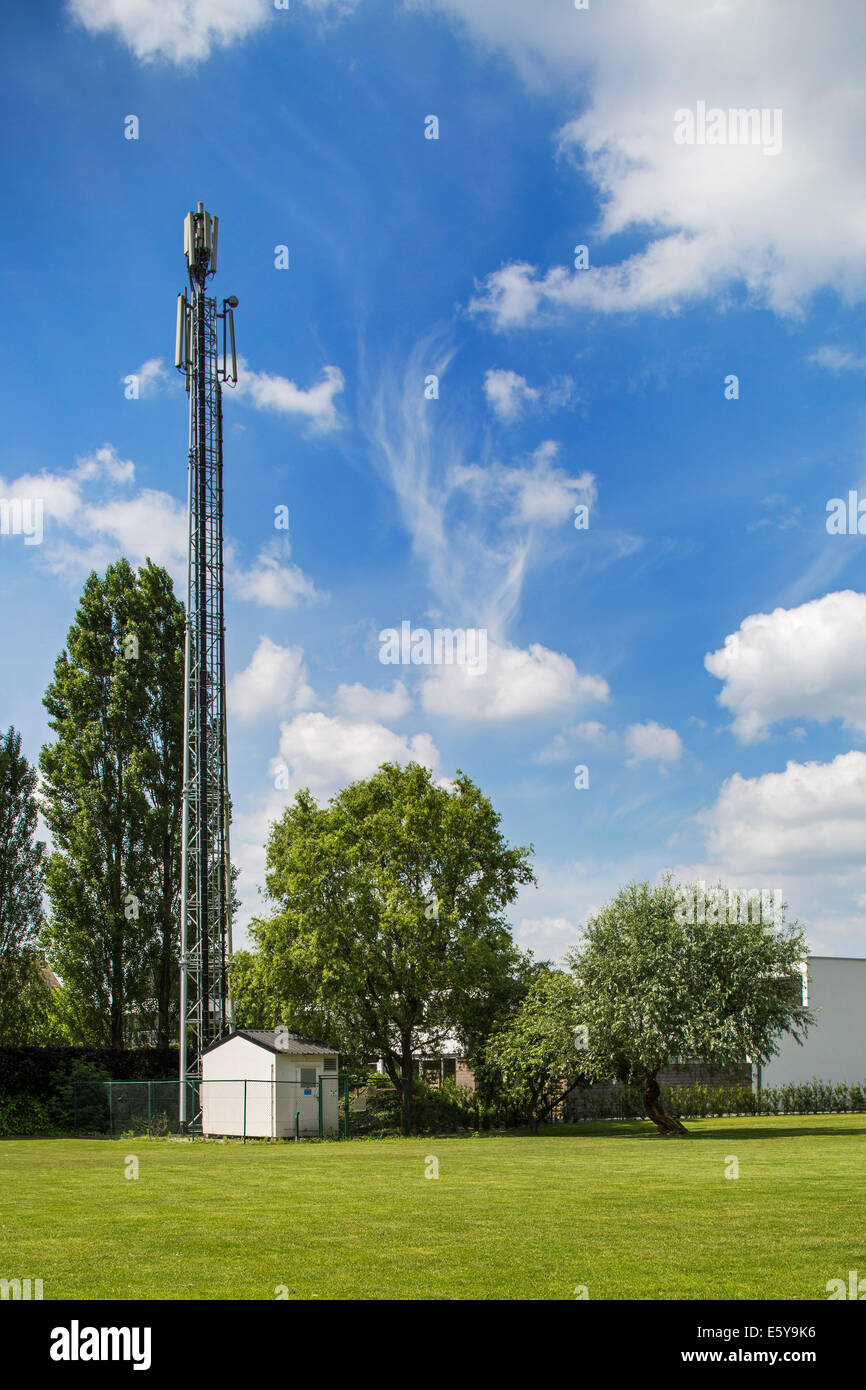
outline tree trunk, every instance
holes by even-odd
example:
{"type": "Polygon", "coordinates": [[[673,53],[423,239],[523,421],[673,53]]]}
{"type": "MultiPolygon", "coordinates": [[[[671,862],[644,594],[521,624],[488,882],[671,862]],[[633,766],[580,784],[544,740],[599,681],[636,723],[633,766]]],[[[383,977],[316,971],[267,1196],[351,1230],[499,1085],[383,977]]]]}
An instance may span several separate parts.
{"type": "Polygon", "coordinates": [[[412,1059],[410,1051],[407,1057],[406,1053],[401,1054],[402,1062],[398,1063],[396,1054],[392,1053],[387,1055],[383,1058],[387,1073],[400,1099],[400,1126],[402,1135],[408,1135],[409,1131],[408,1125],[409,1121],[408,1088],[412,1082],[412,1059]]]}
{"type": "Polygon", "coordinates": [[[660,1091],[655,1072],[646,1074],[644,1090],[644,1096],[647,1112],[651,1120],[655,1123],[660,1134],[666,1136],[674,1134],[684,1134],[689,1133],[678,1119],[666,1113],[661,1107],[659,1099],[660,1091]]]}
{"type": "Polygon", "coordinates": [[[530,1134],[537,1137],[539,1124],[539,1102],[538,1104],[539,1093],[530,1081],[530,1098],[527,1107],[527,1116],[529,1124],[530,1134]]]}
{"type": "Polygon", "coordinates": [[[402,1076],[403,1084],[401,1094],[401,1130],[403,1135],[409,1136],[411,1121],[410,1100],[413,1087],[413,1059],[409,1040],[404,1040],[402,1058],[402,1076]]]}

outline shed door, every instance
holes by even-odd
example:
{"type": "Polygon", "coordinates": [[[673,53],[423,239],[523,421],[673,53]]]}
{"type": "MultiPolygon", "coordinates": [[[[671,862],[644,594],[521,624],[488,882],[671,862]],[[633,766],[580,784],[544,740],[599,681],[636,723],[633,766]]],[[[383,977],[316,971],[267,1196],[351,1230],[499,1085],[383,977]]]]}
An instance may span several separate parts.
{"type": "Polygon", "coordinates": [[[317,1092],[318,1070],[315,1065],[300,1065],[298,1069],[298,1094],[297,1109],[299,1113],[299,1127],[302,1132],[313,1132],[318,1133],[318,1096],[317,1092]]]}

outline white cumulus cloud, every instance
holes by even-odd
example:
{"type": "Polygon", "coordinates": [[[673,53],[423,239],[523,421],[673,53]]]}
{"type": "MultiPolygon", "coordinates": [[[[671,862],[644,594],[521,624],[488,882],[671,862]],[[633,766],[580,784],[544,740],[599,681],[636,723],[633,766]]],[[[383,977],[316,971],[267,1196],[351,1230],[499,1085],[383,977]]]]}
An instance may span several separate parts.
{"type": "Polygon", "coordinates": [[[161,391],[173,387],[180,389],[183,383],[183,377],[173,369],[169,372],[164,358],[156,357],[145,360],[131,375],[137,379],[138,395],[143,398],[157,394],[161,391]]]}
{"type": "Polygon", "coordinates": [[[326,597],[315,588],[313,580],[303,572],[299,566],[287,558],[290,552],[288,542],[283,540],[261,550],[254,565],[247,569],[232,566],[227,573],[228,583],[239,598],[268,607],[286,610],[294,609],[302,602],[311,602],[326,597]]]}
{"type": "Polygon", "coordinates": [[[269,636],[262,636],[248,666],[233,677],[228,686],[227,695],[230,712],[242,722],[252,722],[266,715],[283,715],[308,708],[315,700],[314,692],[308,681],[302,650],[298,647],[277,645],[269,636]]]}
{"type": "Polygon", "coordinates": [[[866,893],[863,886],[866,869],[866,752],[850,751],[828,763],[788,761],[784,770],[748,778],[737,774],[724,781],[716,801],[696,818],[705,835],[705,859],[676,867],[674,873],[683,881],[721,882],[733,888],[779,891],[788,906],[788,917],[799,920],[805,926],[812,949],[820,954],[862,955],[863,934],[866,929],[866,893]]]}
{"type": "Polygon", "coordinates": [[[404,682],[397,680],[391,690],[372,689],[360,683],[349,684],[340,684],[336,694],[336,705],[340,713],[358,719],[390,720],[402,718],[411,708],[411,699],[404,682]]]}
{"type": "Polygon", "coordinates": [[[306,786],[318,797],[329,795],[348,782],[372,776],[383,762],[396,762],[402,765],[414,760],[436,771],[441,757],[431,737],[425,733],[409,736],[395,733],[382,724],[372,720],[356,720],[339,715],[331,717],[319,712],[297,714],[291,721],[282,723],[278,757],[271,762],[271,773],[278,775],[282,766],[287,770],[291,790],[306,786]]]}
{"type": "Polygon", "coordinates": [[[725,684],[718,700],[734,714],[733,730],[744,743],[752,743],[767,736],[770,725],[785,718],[811,718],[823,722],[837,717],[859,732],[866,732],[866,595],[849,590],[831,593],[791,609],[777,608],[771,613],[758,613],[745,618],[737,632],[726,636],[724,647],[705,656],[705,668],[725,684]]]}
{"type": "Polygon", "coordinates": [[[0,495],[10,499],[42,501],[44,540],[32,550],[39,563],[50,571],[78,580],[92,569],[100,570],[123,555],[136,565],[148,557],[168,568],[177,584],[185,573],[187,526],[185,505],[161,490],[144,488],[132,497],[125,490],[135,477],[135,463],[121,458],[112,444],[106,444],[81,458],[67,471],[20,475],[13,479],[0,478],[0,495]]]}
{"type": "Polygon", "coordinates": [[[552,266],[536,266],[515,246],[512,264],[490,269],[473,302],[498,327],[543,323],[550,315],[572,310],[615,312],[676,309],[681,303],[737,289],[780,314],[796,314],[824,287],[854,301],[866,294],[866,227],[858,194],[866,176],[866,94],[861,81],[866,11],[860,0],[835,0],[831,17],[811,0],[725,0],[701,5],[692,0],[621,0],[576,12],[570,4],[499,0],[433,0],[437,8],[457,20],[461,30],[508,56],[530,86],[560,93],[565,120],[555,141],[559,158],[573,161],[595,189],[598,219],[579,228],[563,227],[563,257],[552,266]],[[759,144],[679,144],[674,141],[675,111],[696,110],[700,100],[709,108],[781,111],[781,152],[769,158],[759,144]],[[606,264],[604,241],[625,231],[644,241],[627,259],[606,264]],[[590,269],[573,268],[573,242],[590,247],[590,269]]]}
{"type": "Polygon", "coordinates": [[[641,723],[636,723],[628,727],[625,733],[625,742],[629,757],[628,761],[632,764],[642,761],[653,761],[661,763],[671,763],[679,760],[683,750],[682,742],[678,733],[674,729],[663,726],[652,720],[641,723]]]}
{"type": "Polygon", "coordinates": [[[89,482],[99,478],[106,478],[110,481],[118,484],[132,482],[135,475],[135,466],[132,460],[122,460],[113,445],[105,444],[87,455],[77,460],[72,475],[75,479],[84,482],[89,482]]]}
{"type": "Polygon", "coordinates": [[[214,49],[242,39],[263,25],[274,12],[271,0],[125,0],[68,0],[67,7],[70,14],[92,34],[111,34],[126,44],[138,59],[147,61],[160,56],[176,63],[197,62],[206,59],[214,49]]]}
{"type": "Polygon", "coordinates": [[[343,374],[339,367],[329,364],[322,369],[321,380],[308,388],[301,388],[294,381],[282,376],[265,372],[256,372],[249,368],[245,360],[241,358],[238,365],[238,383],[236,389],[238,395],[249,400],[256,408],[299,417],[307,421],[312,433],[328,433],[340,427],[341,419],[334,398],[342,393],[345,383],[343,374]]]}
{"type": "Polygon", "coordinates": [[[82,514],[82,529],[110,541],[113,552],[126,555],[130,560],[141,561],[147,556],[171,570],[177,576],[185,566],[188,532],[186,507],[175,498],[161,490],[143,489],[137,496],[129,499],[115,499],[85,507],[82,514]]]}
{"type": "Polygon", "coordinates": [[[716,803],[701,816],[708,832],[707,847],[710,854],[726,871],[738,874],[763,872],[783,877],[863,866],[866,861],[866,753],[853,751],[838,756],[829,764],[787,762],[785,771],[749,778],[736,774],[724,782],[716,803]]]}
{"type": "Polygon", "coordinates": [[[487,671],[474,670],[467,665],[442,665],[433,668],[421,686],[422,705],[428,713],[469,721],[493,723],[545,715],[567,706],[573,708],[589,702],[606,701],[610,692],[606,681],[598,676],[581,674],[570,657],[533,642],[526,650],[510,644],[489,641],[487,645],[487,671]]]}
{"type": "Polygon", "coordinates": [[[563,957],[568,949],[578,944],[580,934],[578,924],[569,918],[560,916],[522,917],[514,933],[515,939],[522,949],[531,950],[538,960],[550,959],[557,961],[563,957]]]}
{"type": "Polygon", "coordinates": [[[538,400],[541,391],[530,386],[525,378],[512,370],[490,369],[485,372],[484,383],[484,390],[487,401],[494,414],[505,423],[511,423],[519,418],[527,404],[538,400]]]}

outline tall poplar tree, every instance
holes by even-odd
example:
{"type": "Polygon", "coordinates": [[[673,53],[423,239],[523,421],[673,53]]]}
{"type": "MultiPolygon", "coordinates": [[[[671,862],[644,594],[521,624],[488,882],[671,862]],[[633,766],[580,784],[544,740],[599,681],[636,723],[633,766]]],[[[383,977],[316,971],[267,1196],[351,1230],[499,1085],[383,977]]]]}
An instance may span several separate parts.
{"type": "Polygon", "coordinates": [[[145,780],[150,809],[147,825],[148,872],[144,897],[155,928],[149,970],[153,986],[153,1032],[158,1047],[177,1039],[179,1018],[178,978],[180,855],[182,820],[183,748],[184,607],[174,596],[171,580],[165,569],[149,564],[138,571],[138,589],[141,608],[140,673],[147,695],[145,780]]]}
{"type": "Polygon", "coordinates": [[[36,797],[37,773],[21,752],[21,735],[12,726],[0,740],[0,1044],[11,1045],[33,1042],[32,1024],[43,1011],[47,989],[38,943],[42,920],[42,898],[44,887],[44,844],[35,840],[38,812],[36,797]]]}
{"type": "Polygon", "coordinates": [[[43,748],[41,760],[46,819],[55,841],[46,874],[52,911],[46,934],[51,963],[64,982],[80,1039],[123,1048],[133,1028],[152,1030],[165,1042],[172,1022],[182,775],[183,607],[174,597],[169,574],[149,561],[136,573],[125,558],[107,567],[104,579],[91,572],[44,700],[57,741],[43,748]]]}

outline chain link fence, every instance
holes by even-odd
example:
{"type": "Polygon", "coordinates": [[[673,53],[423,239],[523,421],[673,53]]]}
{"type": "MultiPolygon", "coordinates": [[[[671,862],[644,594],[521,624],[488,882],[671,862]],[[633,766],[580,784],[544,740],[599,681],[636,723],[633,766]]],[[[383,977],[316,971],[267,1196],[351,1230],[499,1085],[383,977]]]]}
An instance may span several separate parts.
{"type": "Polygon", "coordinates": [[[314,1085],[295,1081],[238,1079],[182,1081],[177,1079],[129,1081],[77,1080],[72,1083],[72,1118],[75,1135],[182,1137],[209,1135],[242,1138],[348,1138],[351,1132],[351,1082],[349,1076],[320,1076],[314,1085]],[[185,1089],[186,1124],[181,1123],[181,1093],[185,1089]]]}

